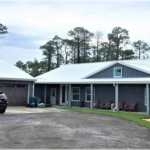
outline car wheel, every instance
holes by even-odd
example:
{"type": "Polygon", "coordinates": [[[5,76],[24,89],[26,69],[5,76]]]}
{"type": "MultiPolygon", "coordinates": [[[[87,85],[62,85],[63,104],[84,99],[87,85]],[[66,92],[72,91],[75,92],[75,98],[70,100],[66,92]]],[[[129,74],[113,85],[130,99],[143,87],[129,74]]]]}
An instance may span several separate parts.
{"type": "Polygon", "coordinates": [[[6,110],[7,109],[2,109],[1,108],[0,113],[4,113],[6,110]]]}

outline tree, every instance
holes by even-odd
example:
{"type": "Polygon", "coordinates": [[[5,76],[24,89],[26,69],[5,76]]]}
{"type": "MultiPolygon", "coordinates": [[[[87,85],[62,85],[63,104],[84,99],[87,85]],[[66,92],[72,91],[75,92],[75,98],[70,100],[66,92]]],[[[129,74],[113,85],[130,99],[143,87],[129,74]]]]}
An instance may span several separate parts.
{"type": "Polygon", "coordinates": [[[7,27],[0,23],[0,35],[7,34],[8,33],[7,28],[7,27]]]}
{"type": "Polygon", "coordinates": [[[108,42],[103,42],[101,43],[101,47],[100,52],[99,52],[102,57],[101,59],[104,61],[109,61],[114,59],[114,47],[115,47],[110,41],[108,42]]]}
{"type": "Polygon", "coordinates": [[[64,48],[64,56],[65,54],[64,58],[65,64],[68,64],[68,57],[70,57],[73,52],[73,41],[68,39],[63,39],[62,42],[62,44],[64,48]]]}
{"type": "Polygon", "coordinates": [[[42,46],[40,46],[40,48],[43,52],[43,55],[47,57],[44,59],[48,61],[47,66],[48,64],[48,71],[50,71],[52,66],[52,57],[55,53],[53,45],[54,44],[53,41],[48,41],[47,43],[42,46]]]}
{"type": "Polygon", "coordinates": [[[61,62],[63,59],[63,57],[61,53],[62,43],[62,39],[58,36],[57,35],[53,38],[52,42],[53,40],[53,45],[56,55],[56,67],[59,67],[61,63],[61,62]]]}
{"type": "Polygon", "coordinates": [[[98,31],[94,34],[94,37],[96,41],[96,46],[95,48],[94,46],[94,51],[96,47],[96,54],[95,53],[96,57],[96,60],[98,63],[99,59],[99,54],[100,44],[100,40],[101,40],[103,35],[102,32],[98,31]]]}
{"type": "Polygon", "coordinates": [[[90,32],[82,27],[78,27],[74,28],[75,29],[69,31],[68,34],[68,36],[70,36],[74,39],[72,39],[74,43],[75,48],[77,51],[76,50],[77,54],[77,63],[81,63],[81,50],[83,50],[84,60],[83,60],[85,63],[86,51],[87,47],[87,43],[91,40],[91,38],[93,35],[94,34],[90,32]]]}
{"type": "Polygon", "coordinates": [[[26,72],[27,72],[27,68],[26,64],[25,64],[21,61],[17,61],[19,62],[16,62],[15,66],[16,66],[26,72]]]}
{"type": "MultiPolygon", "coordinates": [[[[0,23],[0,36],[8,33],[7,28],[7,27],[0,23]]],[[[2,37],[1,36],[1,38],[2,38],[2,37]]]]}
{"type": "Polygon", "coordinates": [[[123,47],[125,47],[128,43],[129,45],[129,35],[127,30],[125,29],[120,28],[122,27],[115,27],[114,29],[113,27],[112,33],[109,33],[108,36],[108,40],[114,44],[115,46],[115,50],[114,48],[115,53],[116,57],[115,55],[115,60],[118,60],[119,58],[120,53],[123,51],[123,47]]]}
{"type": "Polygon", "coordinates": [[[142,52],[143,54],[148,51],[150,50],[150,48],[148,44],[143,41],[139,40],[137,41],[132,43],[133,48],[134,46],[135,51],[138,55],[139,60],[141,57],[142,52]]]}
{"type": "Polygon", "coordinates": [[[121,56],[122,61],[123,60],[127,60],[132,59],[134,58],[134,54],[136,53],[132,52],[134,51],[129,49],[127,50],[122,51],[121,56]]]}
{"type": "Polygon", "coordinates": [[[85,63],[87,58],[88,58],[88,55],[91,54],[87,51],[91,48],[89,44],[89,43],[91,40],[91,39],[94,35],[94,34],[85,29],[83,29],[83,39],[81,44],[83,48],[80,49],[83,50],[83,63],[85,63]]]}

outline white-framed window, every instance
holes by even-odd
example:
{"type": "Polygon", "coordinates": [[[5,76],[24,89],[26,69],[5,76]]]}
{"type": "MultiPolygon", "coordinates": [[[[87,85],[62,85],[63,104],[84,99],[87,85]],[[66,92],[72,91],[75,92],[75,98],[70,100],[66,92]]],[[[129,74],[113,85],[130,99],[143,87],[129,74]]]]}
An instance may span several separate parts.
{"type": "Polygon", "coordinates": [[[78,87],[72,87],[72,101],[80,101],[80,88],[78,87]]]}
{"type": "MultiPolygon", "coordinates": [[[[86,87],[86,92],[85,90],[86,96],[85,94],[86,102],[90,102],[91,100],[91,88],[90,87],[86,87]]],[[[95,87],[93,87],[93,100],[95,100],[95,87]]]]}
{"type": "Polygon", "coordinates": [[[147,89],[145,87],[144,91],[145,97],[145,106],[147,106],[147,89]]]}
{"type": "Polygon", "coordinates": [[[115,67],[114,70],[114,77],[122,77],[122,67],[115,67]]]}

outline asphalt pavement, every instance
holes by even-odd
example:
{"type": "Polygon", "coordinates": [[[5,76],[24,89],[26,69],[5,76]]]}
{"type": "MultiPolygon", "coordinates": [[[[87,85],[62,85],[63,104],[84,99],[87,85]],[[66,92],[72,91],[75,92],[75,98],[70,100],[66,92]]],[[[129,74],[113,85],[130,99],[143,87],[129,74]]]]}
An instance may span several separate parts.
{"type": "Polygon", "coordinates": [[[86,114],[78,112],[63,111],[57,110],[55,107],[54,111],[35,113],[30,112],[30,110],[27,110],[28,113],[14,113],[9,111],[4,114],[0,114],[0,149],[34,149],[38,148],[43,149],[89,149],[101,149],[101,148],[105,149],[109,148],[113,149],[122,148],[126,149],[128,148],[141,149],[145,148],[150,149],[150,130],[144,127],[142,127],[135,123],[125,120],[113,117],[93,114],[86,114]]]}

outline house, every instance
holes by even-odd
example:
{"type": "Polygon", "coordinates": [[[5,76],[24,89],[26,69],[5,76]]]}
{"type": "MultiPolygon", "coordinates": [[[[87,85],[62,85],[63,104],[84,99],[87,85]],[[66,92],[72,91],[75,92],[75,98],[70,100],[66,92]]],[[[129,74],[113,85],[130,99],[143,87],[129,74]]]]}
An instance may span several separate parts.
{"type": "Polygon", "coordinates": [[[11,64],[5,60],[4,59],[0,59],[0,91],[2,91],[7,95],[9,102],[9,106],[26,106],[29,101],[29,97],[33,95],[34,95],[34,82],[36,79],[31,76],[23,71],[17,67],[11,64]]]}
{"type": "Polygon", "coordinates": [[[149,106],[149,95],[150,73],[150,60],[129,60],[127,61],[119,61],[101,62],[95,63],[73,64],[63,65],[58,68],[36,77],[37,81],[35,83],[35,95],[41,97],[44,103],[48,104],[65,105],[66,101],[69,101],[69,106],[79,106],[84,105],[84,107],[88,107],[92,100],[97,100],[100,102],[105,102],[109,100],[115,103],[118,111],[118,105],[119,101],[125,101],[126,105],[130,105],[132,101],[137,102],[138,106],[138,111],[150,113],[149,106]]]}

